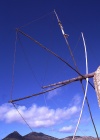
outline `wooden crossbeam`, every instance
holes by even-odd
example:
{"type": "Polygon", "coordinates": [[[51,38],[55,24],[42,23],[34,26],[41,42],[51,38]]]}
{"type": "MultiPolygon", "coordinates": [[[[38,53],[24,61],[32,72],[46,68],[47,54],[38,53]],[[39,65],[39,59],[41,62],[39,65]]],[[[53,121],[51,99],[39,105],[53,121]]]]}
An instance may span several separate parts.
{"type": "Polygon", "coordinates": [[[92,73],[91,73],[87,75],[79,76],[75,78],[70,79],[65,81],[60,82],[46,86],[42,87],[45,88],[50,87],[54,86],[54,87],[44,91],[37,93],[24,97],[12,100],[11,100],[7,102],[12,103],[22,100],[26,100],[24,99],[30,98],[34,96],[38,96],[42,94],[44,94],[51,91],[61,87],[65,85],[69,84],[76,81],[82,80],[88,78],[92,78],[94,76],[94,72],[92,73]]]}
{"type": "Polygon", "coordinates": [[[56,83],[45,86],[41,87],[44,88],[49,88],[55,86],[61,85],[64,84],[64,85],[69,84],[76,81],[80,81],[87,78],[91,78],[94,77],[94,71],[93,73],[85,74],[87,75],[80,76],[67,80],[56,83]]]}

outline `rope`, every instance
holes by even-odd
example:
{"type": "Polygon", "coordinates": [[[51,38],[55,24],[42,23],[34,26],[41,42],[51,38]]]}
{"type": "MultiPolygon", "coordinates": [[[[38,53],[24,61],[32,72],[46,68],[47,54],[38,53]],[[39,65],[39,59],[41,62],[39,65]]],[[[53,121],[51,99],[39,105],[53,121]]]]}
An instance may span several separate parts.
{"type": "MultiPolygon", "coordinates": [[[[80,34],[77,42],[74,48],[73,47],[73,52],[71,49],[73,56],[75,52],[75,51],[78,46],[79,42],[81,38],[81,34],[80,34]]],[[[69,61],[71,57],[71,55],[69,59],[66,59],[69,61]]]]}
{"type": "Polygon", "coordinates": [[[15,66],[16,54],[16,50],[17,38],[17,31],[16,34],[15,44],[14,51],[14,60],[12,68],[12,84],[10,94],[11,101],[12,99],[12,97],[14,85],[14,72],[15,66]]]}
{"type": "Polygon", "coordinates": [[[87,140],[89,140],[93,139],[93,140],[95,139],[94,138],[86,136],[85,132],[83,132],[79,127],[78,129],[83,135],[85,140],[89,139],[87,140]]]}
{"type": "Polygon", "coordinates": [[[18,113],[26,124],[30,129],[33,133],[33,131],[31,127],[27,122],[23,116],[22,115],[17,108],[13,102],[12,104],[17,111],[18,113]]]}
{"type": "Polygon", "coordinates": [[[31,24],[32,23],[44,18],[45,17],[51,14],[52,12],[53,14],[53,11],[40,17],[36,19],[31,21],[31,22],[26,23],[28,24],[24,24],[24,25],[19,27],[20,29],[31,24]]]}
{"type": "Polygon", "coordinates": [[[18,35],[18,39],[22,49],[24,55],[27,63],[32,73],[32,74],[38,85],[39,87],[41,85],[36,76],[31,65],[27,56],[25,52],[24,47],[20,39],[19,34],[18,35]]]}
{"type": "MultiPolygon", "coordinates": [[[[20,39],[19,34],[18,35],[19,42],[23,50],[23,53],[24,53],[25,58],[27,62],[30,69],[39,87],[41,87],[41,85],[43,85],[44,82],[45,80],[45,77],[46,77],[47,65],[46,65],[46,70],[45,70],[44,79],[43,79],[42,84],[40,84],[40,82],[38,80],[35,74],[34,74],[34,72],[30,63],[30,64],[27,56],[24,50],[24,47],[20,39]]],[[[44,100],[47,107],[47,102],[46,102],[46,98],[44,93],[44,100]]],[[[41,93],[43,89],[41,89],[41,93]]],[[[48,63],[47,63],[48,64],[48,63]]]]}
{"type": "MultiPolygon", "coordinates": [[[[46,78],[47,69],[48,67],[48,63],[46,61],[46,66],[44,76],[41,86],[42,88],[42,84],[43,86],[46,78]]],[[[46,107],[47,105],[46,95],[44,94],[43,94],[46,107]]],[[[40,89],[43,90],[43,89],[44,88],[40,89]]],[[[49,57],[48,56],[48,58],[49,58],[49,57]]],[[[48,59],[47,58],[47,60],[48,60],[48,59]]]]}

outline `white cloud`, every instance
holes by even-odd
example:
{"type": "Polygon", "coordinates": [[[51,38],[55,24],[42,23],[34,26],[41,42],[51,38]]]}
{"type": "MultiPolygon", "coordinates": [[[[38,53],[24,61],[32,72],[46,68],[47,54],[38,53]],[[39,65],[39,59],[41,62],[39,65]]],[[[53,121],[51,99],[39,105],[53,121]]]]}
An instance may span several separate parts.
{"type": "Polygon", "coordinates": [[[59,128],[59,132],[70,133],[71,133],[75,130],[74,129],[72,125],[68,126],[66,126],[61,128],[60,130],[59,128]]]}
{"type": "Polygon", "coordinates": [[[71,104],[70,102],[70,106],[75,105],[76,106],[80,104],[81,102],[81,98],[77,93],[72,99],[71,104]]]}
{"type": "MultiPolygon", "coordinates": [[[[58,123],[60,123],[60,121],[64,121],[66,118],[67,120],[73,117],[79,110],[80,109],[76,106],[72,106],[68,108],[63,108],[51,109],[47,107],[43,106],[40,107],[35,104],[34,103],[31,107],[27,108],[24,106],[19,106],[18,109],[19,111],[25,119],[29,124],[32,127],[47,127],[52,126],[58,123]]],[[[10,104],[7,103],[0,106],[0,121],[5,121],[6,123],[17,122],[24,123],[24,122],[14,107],[10,104]]]]}
{"type": "Polygon", "coordinates": [[[79,95],[75,95],[73,99],[74,104],[78,104],[77,105],[81,102],[81,97],[79,95]]]}
{"type": "Polygon", "coordinates": [[[55,90],[54,90],[48,93],[47,99],[50,99],[55,96],[58,95],[61,90],[62,89],[57,89],[55,90]]]}

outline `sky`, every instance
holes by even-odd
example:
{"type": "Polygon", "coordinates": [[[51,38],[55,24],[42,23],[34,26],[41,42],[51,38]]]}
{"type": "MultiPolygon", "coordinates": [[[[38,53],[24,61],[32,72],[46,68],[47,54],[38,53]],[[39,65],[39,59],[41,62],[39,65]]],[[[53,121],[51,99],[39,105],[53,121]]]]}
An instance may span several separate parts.
{"type": "MultiPolygon", "coordinates": [[[[0,26],[0,92],[0,140],[6,136],[10,133],[14,131],[18,131],[21,135],[25,135],[33,131],[37,132],[41,132],[58,138],[62,138],[73,135],[78,119],[83,99],[83,93],[82,88],[80,82],[75,82],[71,84],[67,85],[63,87],[39,96],[16,102],[15,105],[18,110],[27,122],[31,128],[31,129],[27,126],[12,104],[7,102],[12,99],[10,98],[15,99],[37,93],[43,91],[42,86],[76,77],[79,75],[67,66],[67,65],[51,54],[42,49],[40,46],[30,40],[26,37],[19,33],[16,40],[16,28],[19,29],[32,37],[67,61],[71,66],[75,67],[72,60],[67,46],[63,37],[57,21],[56,17],[54,13],[54,9],[55,9],[63,26],[65,33],[69,35],[68,41],[72,50],[78,67],[81,74],[86,74],[85,61],[84,46],[82,41],[81,32],[83,32],[85,38],[87,49],[88,61],[88,65],[89,73],[96,71],[96,70],[100,64],[99,56],[100,48],[100,0],[33,0],[0,0],[0,18],[1,16],[0,26]]],[[[80,124],[76,135],[87,136],[91,136],[96,137],[96,136],[90,117],[88,109],[86,102],[85,104],[80,124]]],[[[99,118],[100,114],[100,109],[99,109],[95,90],[89,85],[88,86],[87,95],[90,105],[95,124],[100,138],[100,122],[99,118]]],[[[83,81],[84,89],[86,86],[86,81],[83,81]]],[[[93,85],[93,80],[91,77],[90,81],[93,85]]]]}

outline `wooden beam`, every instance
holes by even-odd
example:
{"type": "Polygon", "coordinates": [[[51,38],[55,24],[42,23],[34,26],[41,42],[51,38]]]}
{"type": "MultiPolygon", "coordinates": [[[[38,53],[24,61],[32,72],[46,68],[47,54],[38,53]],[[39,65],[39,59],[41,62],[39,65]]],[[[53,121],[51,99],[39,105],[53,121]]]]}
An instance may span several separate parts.
{"type": "Polygon", "coordinates": [[[44,88],[49,88],[55,86],[61,85],[65,84],[63,85],[69,84],[73,82],[82,80],[87,78],[91,78],[94,77],[94,71],[93,73],[85,74],[87,75],[80,76],[67,80],[56,83],[45,86],[41,87],[44,88]]]}
{"type": "Polygon", "coordinates": [[[34,96],[38,96],[42,94],[44,94],[51,91],[66,85],[76,81],[82,80],[87,78],[91,78],[94,77],[94,72],[89,74],[82,76],[78,76],[78,77],[67,80],[60,82],[56,83],[46,86],[42,87],[45,88],[49,88],[51,89],[46,90],[38,93],[37,93],[24,97],[12,100],[11,100],[7,102],[12,103],[22,100],[26,100],[24,99],[30,98],[34,96]],[[53,88],[52,88],[49,87],[51,87],[54,86],[53,88]]]}

